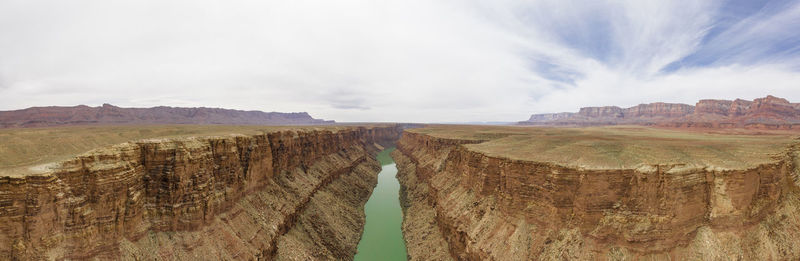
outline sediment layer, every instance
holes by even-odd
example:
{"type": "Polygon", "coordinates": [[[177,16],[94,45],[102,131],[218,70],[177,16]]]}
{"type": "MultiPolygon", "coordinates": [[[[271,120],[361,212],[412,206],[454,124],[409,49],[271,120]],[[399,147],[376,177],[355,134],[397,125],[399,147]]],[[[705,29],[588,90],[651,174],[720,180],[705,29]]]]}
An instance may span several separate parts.
{"type": "Polygon", "coordinates": [[[549,260],[553,259],[610,260],[625,260],[643,258],[661,260],[699,259],[708,260],[792,260],[800,258],[800,198],[798,145],[792,145],[771,162],[744,169],[726,169],[689,167],[678,164],[641,166],[635,169],[591,169],[568,167],[553,163],[510,159],[473,150],[464,145],[481,141],[452,139],[406,131],[400,139],[395,157],[403,192],[404,219],[403,230],[409,255],[412,260],[447,259],[472,260],[549,260]]]}
{"type": "Polygon", "coordinates": [[[628,108],[621,108],[616,106],[588,107],[581,108],[577,113],[564,112],[560,113],[534,114],[526,121],[519,122],[520,125],[582,126],[621,125],[641,125],[680,128],[736,128],[786,130],[796,129],[800,128],[800,103],[792,103],[785,99],[769,95],[767,97],[755,99],[750,101],[740,99],[732,100],[701,100],[694,106],[686,104],[658,102],[640,105],[628,108]]]}
{"type": "Polygon", "coordinates": [[[396,139],[400,131],[400,126],[366,127],[333,130],[268,132],[260,135],[136,141],[84,154],[62,163],[47,174],[16,177],[0,177],[0,260],[89,259],[185,260],[194,258],[302,260],[315,259],[349,259],[354,255],[364,222],[363,207],[376,183],[380,166],[373,156],[380,146],[396,139]]]}

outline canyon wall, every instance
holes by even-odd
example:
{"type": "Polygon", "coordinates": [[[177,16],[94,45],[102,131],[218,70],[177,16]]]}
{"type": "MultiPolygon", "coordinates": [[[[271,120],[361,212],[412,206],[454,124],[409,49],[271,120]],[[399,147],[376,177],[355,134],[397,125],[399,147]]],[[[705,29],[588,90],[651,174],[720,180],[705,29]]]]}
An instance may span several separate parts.
{"type": "Polygon", "coordinates": [[[747,169],[731,170],[691,167],[680,165],[652,165],[631,169],[575,169],[551,163],[516,160],[487,155],[469,149],[469,144],[481,141],[440,138],[413,132],[404,132],[393,155],[397,163],[402,188],[401,199],[404,210],[403,229],[410,260],[625,260],[638,259],[671,260],[695,259],[710,260],[793,260],[800,258],[800,175],[800,146],[795,145],[775,157],[773,162],[747,169]]]}
{"type": "Polygon", "coordinates": [[[380,166],[373,156],[379,149],[397,139],[401,131],[401,126],[343,128],[338,130],[284,131],[259,135],[136,141],[89,152],[62,163],[46,174],[17,177],[0,177],[0,260],[103,259],[158,260],[215,259],[278,260],[352,259],[365,222],[363,207],[376,183],[380,166]]]}
{"type": "Polygon", "coordinates": [[[648,118],[657,117],[679,117],[688,115],[694,112],[694,106],[684,104],[668,103],[659,103],[642,104],[632,107],[624,109],[616,106],[594,107],[584,107],[579,110],[578,115],[590,118],[625,118],[630,119],[646,117],[648,118]]]}

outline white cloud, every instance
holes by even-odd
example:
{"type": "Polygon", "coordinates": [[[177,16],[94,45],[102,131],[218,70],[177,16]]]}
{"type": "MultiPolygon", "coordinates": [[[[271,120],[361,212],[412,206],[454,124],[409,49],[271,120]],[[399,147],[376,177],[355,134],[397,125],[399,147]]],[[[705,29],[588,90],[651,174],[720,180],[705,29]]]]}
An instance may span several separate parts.
{"type": "Polygon", "coordinates": [[[800,1],[772,5],[768,5],[751,16],[739,21],[715,38],[707,45],[710,55],[719,56],[719,63],[725,63],[746,62],[750,63],[759,62],[784,62],[788,60],[797,63],[797,56],[785,56],[783,52],[792,50],[797,52],[800,47],[800,35],[796,32],[800,25],[800,1]],[[781,50],[773,50],[773,45],[787,45],[781,50]]]}
{"type": "MultiPolygon", "coordinates": [[[[32,106],[112,103],[123,106],[199,106],[276,111],[307,111],[316,117],[346,121],[513,121],[525,119],[533,112],[572,111],[583,105],[624,105],[653,101],[693,102],[699,98],[752,98],[771,93],[800,101],[800,93],[791,92],[791,81],[798,82],[792,66],[769,64],[719,64],[712,67],[692,68],[664,74],[659,69],[700,49],[700,40],[714,23],[713,16],[721,3],[714,1],[484,1],[380,1],[358,0],[328,1],[101,1],[7,0],[0,3],[0,109],[17,109],[32,106]]],[[[774,21],[769,24],[790,23],[791,19],[774,21]]]]}

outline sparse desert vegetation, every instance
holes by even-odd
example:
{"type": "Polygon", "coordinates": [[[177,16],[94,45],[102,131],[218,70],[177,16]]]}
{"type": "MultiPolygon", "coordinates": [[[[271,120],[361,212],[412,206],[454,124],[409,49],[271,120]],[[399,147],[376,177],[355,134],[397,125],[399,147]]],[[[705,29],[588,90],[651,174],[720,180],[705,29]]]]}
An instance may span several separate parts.
{"type": "Polygon", "coordinates": [[[444,138],[483,141],[479,143],[463,145],[466,147],[493,156],[514,159],[544,162],[551,162],[566,166],[593,169],[616,169],[635,168],[642,164],[685,164],[700,167],[715,167],[727,169],[745,168],[771,161],[774,154],[783,152],[791,142],[796,142],[800,134],[796,131],[776,131],[732,129],[696,130],[655,128],[638,126],[623,126],[572,128],[450,125],[432,125],[426,128],[414,129],[408,131],[444,138]]]}
{"type": "Polygon", "coordinates": [[[685,260],[727,259],[758,260],[795,260],[800,254],[799,235],[798,204],[798,132],[758,131],[743,129],[669,129],[629,126],[570,128],[432,125],[425,128],[406,130],[394,153],[401,185],[401,203],[405,207],[403,229],[409,255],[412,260],[685,260]]]}
{"type": "Polygon", "coordinates": [[[257,126],[249,125],[241,126],[219,125],[109,125],[107,126],[79,126],[32,128],[16,128],[0,129],[0,175],[17,175],[28,172],[29,167],[68,159],[78,154],[92,150],[125,142],[143,139],[212,136],[249,135],[284,130],[334,130],[347,128],[343,125],[317,126],[257,126]]]}
{"type": "Polygon", "coordinates": [[[2,130],[3,155],[15,155],[4,160],[22,167],[4,169],[8,174],[0,174],[0,260],[92,260],[186,260],[191,258],[234,260],[244,259],[283,260],[293,257],[308,260],[341,260],[353,257],[364,226],[364,205],[376,184],[380,165],[374,155],[399,137],[401,128],[394,124],[354,126],[294,126],[290,127],[173,125],[169,126],[95,126],[2,130]],[[62,159],[53,164],[38,164],[62,159]]]}

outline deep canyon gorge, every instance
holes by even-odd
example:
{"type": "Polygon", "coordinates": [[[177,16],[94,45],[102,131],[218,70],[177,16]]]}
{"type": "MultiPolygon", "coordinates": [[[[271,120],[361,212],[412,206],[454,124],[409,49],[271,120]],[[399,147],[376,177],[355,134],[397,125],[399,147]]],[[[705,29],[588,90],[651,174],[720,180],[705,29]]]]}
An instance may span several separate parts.
{"type": "MultiPolygon", "coordinates": [[[[223,128],[179,137],[153,137],[106,146],[51,164],[6,170],[0,180],[0,259],[7,260],[208,260],[353,260],[369,217],[388,219],[364,210],[369,198],[380,196],[402,206],[401,234],[409,260],[794,260],[800,258],[800,150],[800,142],[795,133],[783,131],[738,132],[682,131],[633,126],[623,127],[559,128],[496,126],[375,124],[355,126],[325,126],[298,128],[249,129],[242,134],[218,135],[239,132],[223,128]],[[379,151],[397,145],[391,154],[396,166],[399,191],[375,191],[381,166],[395,168],[388,159],[376,160],[379,151]]],[[[59,135],[55,129],[30,129],[51,133],[59,135]]],[[[10,143],[9,136],[0,131],[0,139],[10,143]]],[[[392,171],[381,177],[394,182],[392,171]]]]}
{"type": "Polygon", "coordinates": [[[247,136],[241,135],[200,138],[154,139],[129,142],[91,151],[61,163],[42,174],[0,177],[0,259],[11,260],[113,259],[136,260],[238,259],[249,260],[328,260],[353,258],[364,223],[364,205],[376,183],[380,166],[373,156],[384,146],[393,143],[400,135],[401,127],[396,125],[270,132],[247,136]]]}
{"type": "Polygon", "coordinates": [[[216,1],[0,0],[0,261],[589,261],[800,261],[800,0],[694,0],[381,1],[216,1]]]}
{"type": "MultiPolygon", "coordinates": [[[[795,260],[800,258],[800,170],[800,140],[791,141],[770,156],[760,156],[743,166],[705,164],[639,164],[634,168],[593,164],[572,165],[567,162],[582,162],[573,157],[568,160],[543,160],[539,157],[525,158],[509,153],[497,153],[499,147],[507,144],[498,141],[525,135],[521,133],[492,133],[490,128],[454,135],[466,129],[441,127],[436,130],[409,130],[404,133],[393,156],[397,162],[402,189],[401,200],[405,209],[403,228],[410,260],[778,260],[795,260]]],[[[582,147],[588,139],[595,148],[612,135],[597,137],[571,137],[582,147]]],[[[590,149],[574,147],[573,155],[592,154],[590,149]]],[[[545,131],[544,135],[534,135],[538,140],[557,133],[545,131]]],[[[671,146],[654,142],[652,146],[671,146]]],[[[559,144],[568,147],[575,144],[559,144]]],[[[622,144],[626,141],[611,141],[622,144]]]]}

